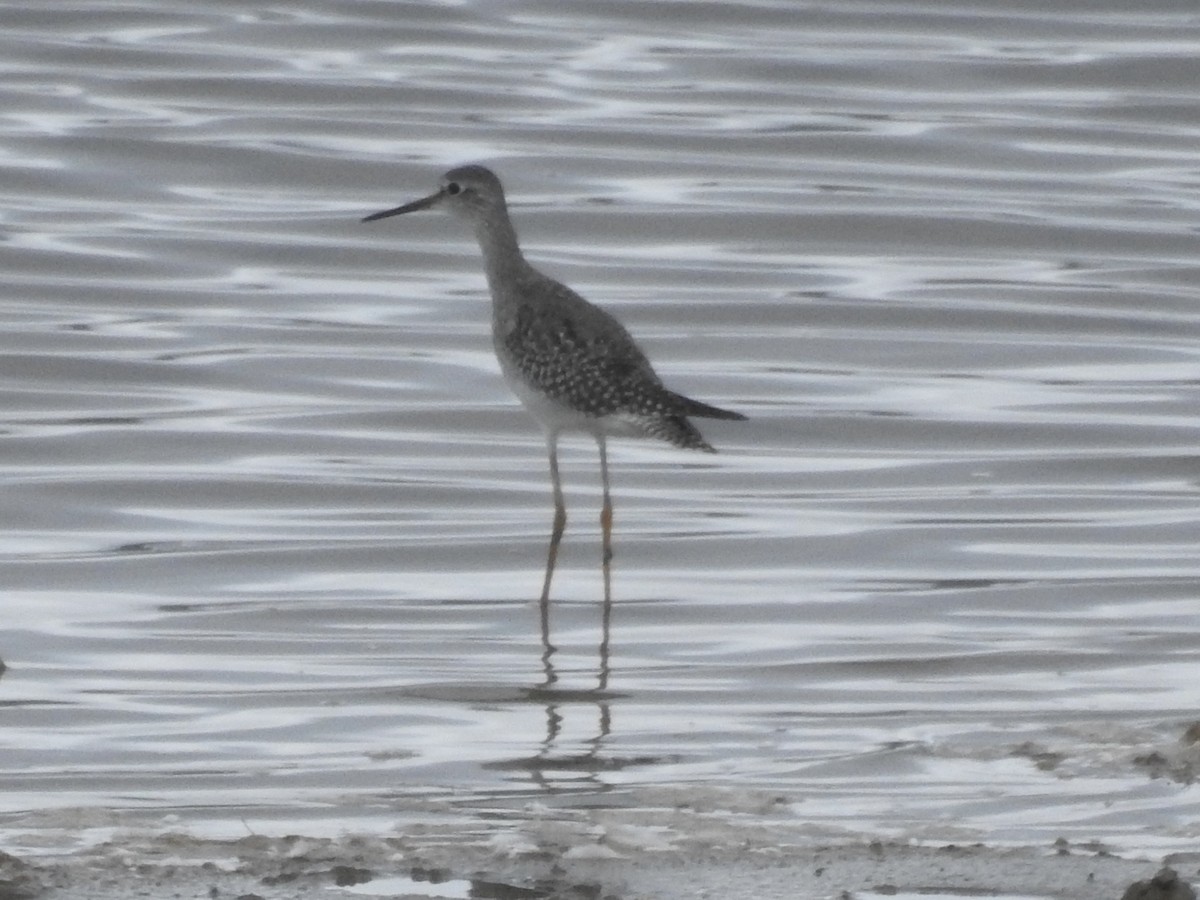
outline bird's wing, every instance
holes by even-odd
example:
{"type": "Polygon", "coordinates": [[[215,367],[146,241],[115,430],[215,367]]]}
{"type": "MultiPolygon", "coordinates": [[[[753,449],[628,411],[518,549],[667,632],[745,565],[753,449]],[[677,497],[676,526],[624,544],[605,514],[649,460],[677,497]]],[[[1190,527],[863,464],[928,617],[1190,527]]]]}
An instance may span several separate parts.
{"type": "Polygon", "coordinates": [[[603,416],[618,413],[652,413],[668,411],[670,394],[663,387],[644,354],[624,328],[610,315],[580,299],[581,306],[575,303],[519,308],[508,330],[501,339],[523,377],[536,389],[586,415],[603,416]]]}

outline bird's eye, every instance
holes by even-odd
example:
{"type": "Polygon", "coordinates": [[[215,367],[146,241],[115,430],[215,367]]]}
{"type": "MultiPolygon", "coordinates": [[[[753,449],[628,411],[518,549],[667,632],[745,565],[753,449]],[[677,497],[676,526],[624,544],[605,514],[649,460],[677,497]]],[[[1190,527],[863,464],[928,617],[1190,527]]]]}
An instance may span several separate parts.
{"type": "Polygon", "coordinates": [[[451,182],[446,185],[446,192],[451,195],[457,195],[462,191],[461,186],[456,182],[451,182]]]}

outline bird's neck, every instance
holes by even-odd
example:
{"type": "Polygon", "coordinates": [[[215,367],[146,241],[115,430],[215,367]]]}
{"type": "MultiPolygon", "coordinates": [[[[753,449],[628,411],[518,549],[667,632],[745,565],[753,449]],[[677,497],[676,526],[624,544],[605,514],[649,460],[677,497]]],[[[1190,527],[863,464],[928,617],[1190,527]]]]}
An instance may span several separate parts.
{"type": "Polygon", "coordinates": [[[506,214],[475,223],[475,233],[482,252],[489,284],[493,287],[507,282],[528,268],[528,264],[524,259],[519,246],[516,233],[506,214]]]}

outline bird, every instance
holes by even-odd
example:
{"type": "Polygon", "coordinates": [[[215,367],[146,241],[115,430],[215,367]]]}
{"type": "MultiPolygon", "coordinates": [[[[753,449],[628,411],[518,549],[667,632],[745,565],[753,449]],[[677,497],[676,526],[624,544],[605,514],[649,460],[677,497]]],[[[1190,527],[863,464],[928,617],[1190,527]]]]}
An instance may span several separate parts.
{"type": "Polygon", "coordinates": [[[568,519],[558,464],[558,440],[563,431],[583,431],[597,441],[603,495],[601,512],[603,581],[606,602],[610,598],[613,512],[608,471],[606,437],[639,436],[661,439],[681,448],[716,452],[689,420],[693,417],[745,421],[746,415],[695,400],[667,388],[629,332],[614,316],[529,264],[520,248],[500,179],[488,167],[474,164],[453,168],[440,177],[437,190],[428,196],[362,217],[364,223],[429,209],[443,209],[470,225],[481,249],[491,298],[493,346],[506,382],[545,433],[555,510],[541,597],[543,607],[548,603],[559,546],[568,519]]]}

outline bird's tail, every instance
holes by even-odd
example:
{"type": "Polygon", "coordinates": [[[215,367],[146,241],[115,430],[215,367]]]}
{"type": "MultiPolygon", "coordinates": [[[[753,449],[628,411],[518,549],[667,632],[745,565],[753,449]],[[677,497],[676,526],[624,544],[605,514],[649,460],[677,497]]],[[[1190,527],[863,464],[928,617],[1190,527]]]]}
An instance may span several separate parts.
{"type": "Polygon", "coordinates": [[[716,407],[675,393],[674,397],[679,404],[681,415],[715,419],[736,420],[746,420],[747,416],[741,413],[716,407]]]}

